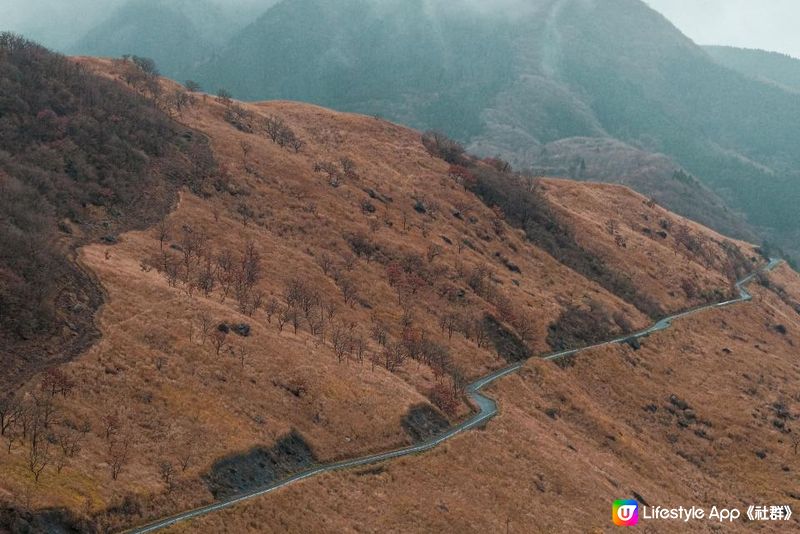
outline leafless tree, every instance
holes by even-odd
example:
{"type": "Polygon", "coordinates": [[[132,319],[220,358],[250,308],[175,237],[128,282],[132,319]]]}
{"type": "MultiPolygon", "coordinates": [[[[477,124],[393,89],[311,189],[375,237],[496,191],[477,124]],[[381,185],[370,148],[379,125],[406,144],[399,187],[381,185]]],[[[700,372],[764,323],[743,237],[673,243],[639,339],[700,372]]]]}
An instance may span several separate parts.
{"type": "Polygon", "coordinates": [[[338,187],[341,183],[341,174],[338,168],[334,163],[328,162],[317,162],[314,167],[314,172],[326,174],[329,185],[333,187],[338,187]]]}
{"type": "Polygon", "coordinates": [[[208,313],[204,312],[200,312],[197,317],[197,320],[200,332],[201,338],[201,344],[204,345],[208,337],[213,326],[213,319],[208,313]]]}
{"type": "Polygon", "coordinates": [[[56,460],[56,469],[59,474],[67,464],[69,460],[75,457],[80,450],[80,443],[83,435],[77,430],[66,426],[59,429],[54,435],[55,440],[59,447],[59,454],[56,460]]]}
{"type": "Polygon", "coordinates": [[[242,160],[244,168],[249,172],[248,161],[248,157],[254,147],[248,142],[242,139],[239,144],[242,152],[242,160]]]}
{"type": "Polygon", "coordinates": [[[0,436],[4,436],[13,423],[14,425],[18,417],[21,406],[19,399],[12,393],[8,393],[4,397],[0,398],[0,436]]]}
{"type": "Polygon", "coordinates": [[[441,331],[444,335],[445,331],[451,341],[454,332],[459,323],[459,316],[455,312],[451,310],[446,312],[441,316],[439,322],[441,331]]]}
{"type": "Polygon", "coordinates": [[[121,427],[121,421],[119,415],[115,413],[110,413],[103,417],[103,425],[105,436],[106,441],[110,443],[112,439],[116,436],[119,431],[121,427]]]}
{"type": "Polygon", "coordinates": [[[171,493],[173,489],[173,485],[174,481],[173,478],[175,469],[171,461],[165,459],[160,461],[158,465],[158,469],[159,475],[165,485],[167,489],[167,493],[171,493]]]}
{"type": "Polygon", "coordinates": [[[402,366],[406,358],[407,354],[402,343],[387,343],[383,350],[384,367],[391,372],[394,372],[402,366]]]}
{"type": "Polygon", "coordinates": [[[59,394],[65,397],[67,396],[74,386],[73,381],[68,377],[64,371],[58,368],[51,368],[43,373],[41,384],[41,389],[52,398],[59,394]]]}
{"type": "Polygon", "coordinates": [[[51,459],[50,450],[50,441],[46,438],[44,429],[40,425],[35,423],[31,429],[27,459],[27,467],[33,476],[35,481],[38,482],[43,471],[49,463],[51,459]]]}
{"type": "Polygon", "coordinates": [[[289,146],[297,153],[305,146],[305,142],[296,135],[297,134],[292,133],[287,140],[287,145],[289,146]]]}
{"type": "Polygon", "coordinates": [[[157,234],[159,241],[160,250],[163,254],[164,250],[164,245],[166,241],[170,239],[171,231],[171,227],[167,219],[162,219],[159,223],[157,227],[157,234]]]}
{"type": "Polygon", "coordinates": [[[197,453],[199,435],[199,431],[196,429],[192,429],[185,434],[178,447],[178,461],[182,471],[185,472],[191,465],[197,453]]]}
{"type": "Polygon", "coordinates": [[[252,291],[260,279],[262,270],[260,254],[253,243],[248,243],[246,246],[239,264],[239,268],[234,271],[234,290],[241,307],[246,309],[252,296],[252,291]]]}
{"type": "Polygon", "coordinates": [[[318,259],[318,263],[322,270],[325,275],[329,275],[334,267],[334,262],[331,256],[327,253],[323,253],[318,259]]]}
{"type": "Polygon", "coordinates": [[[225,347],[227,343],[227,333],[221,330],[217,329],[210,335],[212,345],[214,349],[216,356],[219,356],[222,351],[225,347]]]}
{"type": "Polygon", "coordinates": [[[342,294],[345,304],[351,304],[357,296],[357,287],[355,283],[351,278],[342,276],[337,280],[337,284],[342,294]]]}
{"type": "Polygon", "coordinates": [[[111,471],[112,479],[116,481],[127,463],[128,459],[131,440],[125,437],[121,437],[120,439],[112,438],[108,448],[107,461],[111,471]]]}
{"type": "Polygon", "coordinates": [[[388,339],[388,327],[381,321],[375,317],[372,318],[372,323],[370,332],[371,336],[380,346],[385,347],[387,343],[388,339]]]}
{"type": "Polygon", "coordinates": [[[273,142],[277,143],[283,132],[287,127],[283,120],[275,116],[270,116],[265,119],[264,124],[264,129],[267,134],[273,142]]]}
{"type": "Polygon", "coordinates": [[[216,277],[221,289],[221,302],[224,302],[228,295],[233,285],[235,276],[234,275],[235,270],[234,257],[232,253],[229,249],[223,249],[217,256],[216,260],[217,266],[216,273],[216,277]]]}
{"type": "Polygon", "coordinates": [[[351,342],[349,330],[347,327],[340,322],[336,322],[332,327],[330,337],[333,349],[339,363],[343,361],[348,353],[351,342]]]}
{"type": "Polygon", "coordinates": [[[232,103],[232,94],[228,90],[224,89],[219,89],[217,93],[217,102],[229,107],[232,103]]]}
{"type": "Polygon", "coordinates": [[[427,250],[426,256],[429,263],[431,263],[444,252],[441,246],[436,244],[431,244],[427,250]]]}
{"type": "Polygon", "coordinates": [[[286,323],[289,322],[291,317],[293,313],[295,314],[297,313],[289,306],[286,307],[277,314],[277,324],[280,333],[283,329],[286,323]]]}
{"type": "Polygon", "coordinates": [[[266,304],[265,308],[265,312],[267,317],[268,323],[271,324],[272,318],[279,310],[279,303],[275,297],[270,297],[266,304]]]}
{"type": "Polygon", "coordinates": [[[218,267],[214,262],[210,254],[205,256],[204,261],[197,277],[197,286],[206,298],[210,296],[214,290],[217,278],[216,274],[216,270],[218,267]]]}

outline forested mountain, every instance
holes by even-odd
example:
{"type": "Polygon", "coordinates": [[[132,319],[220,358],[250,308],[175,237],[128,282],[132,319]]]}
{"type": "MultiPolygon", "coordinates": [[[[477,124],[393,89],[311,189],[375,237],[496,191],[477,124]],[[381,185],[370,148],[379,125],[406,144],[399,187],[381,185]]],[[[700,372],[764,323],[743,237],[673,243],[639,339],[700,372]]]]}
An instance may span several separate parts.
{"type": "MultiPolygon", "coordinates": [[[[492,12],[478,11],[459,4],[418,0],[413,10],[407,2],[348,0],[334,4],[317,0],[284,0],[230,40],[227,46],[196,75],[209,87],[224,86],[246,99],[288,98],[314,102],[344,110],[378,114],[421,128],[440,127],[485,154],[500,154],[522,166],[535,165],[540,145],[570,137],[611,137],[649,152],[664,153],[705,183],[735,209],[744,212],[752,225],[769,229],[766,233],[790,244],[800,225],[793,213],[800,194],[795,172],[800,156],[794,148],[800,116],[800,101],[795,94],[740,74],[718,64],[656,12],[638,0],[593,1],[543,0],[492,12]]],[[[670,205],[680,211],[680,203],[670,205]]]]}
{"type": "Polygon", "coordinates": [[[205,60],[237,30],[251,13],[249,9],[234,10],[221,7],[219,3],[208,0],[131,0],[110,12],[110,16],[102,21],[90,31],[67,49],[70,54],[116,56],[130,54],[153,58],[164,72],[179,79],[190,74],[197,65],[205,60]]]}
{"type": "Polygon", "coordinates": [[[755,49],[749,49],[726,46],[703,46],[705,51],[721,64],[748,76],[777,84],[786,89],[800,92],[800,60],[786,54],[755,49]]]}

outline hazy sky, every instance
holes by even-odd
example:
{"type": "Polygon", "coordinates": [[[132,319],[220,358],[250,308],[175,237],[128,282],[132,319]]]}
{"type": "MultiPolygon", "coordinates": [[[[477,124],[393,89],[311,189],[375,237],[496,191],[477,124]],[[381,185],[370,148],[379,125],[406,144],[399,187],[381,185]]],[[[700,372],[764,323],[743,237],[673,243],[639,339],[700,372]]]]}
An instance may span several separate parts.
{"type": "Polygon", "coordinates": [[[800,0],[644,0],[663,14],[684,33],[699,44],[720,44],[782,52],[800,58],[800,33],[797,26],[800,21],[800,0]]]}

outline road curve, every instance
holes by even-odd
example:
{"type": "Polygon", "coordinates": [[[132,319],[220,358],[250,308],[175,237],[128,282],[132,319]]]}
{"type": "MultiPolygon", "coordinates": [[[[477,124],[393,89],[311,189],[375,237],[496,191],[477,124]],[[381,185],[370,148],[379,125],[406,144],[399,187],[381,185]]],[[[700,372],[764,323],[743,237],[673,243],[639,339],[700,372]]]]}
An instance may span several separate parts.
{"type": "MultiPolygon", "coordinates": [[[[498,413],[496,402],[482,394],[480,390],[490,384],[508,375],[518,371],[526,364],[526,360],[506,366],[479,379],[467,386],[466,392],[478,409],[469,419],[451,428],[442,434],[420,443],[411,446],[349,460],[320,465],[301,472],[263,487],[208,505],[174,515],[142,526],[124,531],[129,534],[143,534],[157,531],[187,520],[212,513],[278,490],[297,482],[323,473],[363,466],[427,451],[463,432],[483,424],[498,413]]],[[[752,295],[747,291],[747,286],[759,273],[773,270],[783,261],[771,258],[770,262],[736,283],[740,297],[730,300],[698,307],[663,318],[651,326],[638,332],[593,345],[541,355],[540,360],[551,361],[567,357],[581,352],[609,345],[630,342],[670,328],[675,320],[708,310],[720,308],[752,300],[752,295]]]]}

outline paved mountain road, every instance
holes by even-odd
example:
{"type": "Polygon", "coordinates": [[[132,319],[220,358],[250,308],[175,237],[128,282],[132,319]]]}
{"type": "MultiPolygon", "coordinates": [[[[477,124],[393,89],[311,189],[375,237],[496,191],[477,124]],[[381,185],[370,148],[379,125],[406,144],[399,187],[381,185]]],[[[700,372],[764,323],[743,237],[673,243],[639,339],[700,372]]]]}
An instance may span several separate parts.
{"type": "MultiPolygon", "coordinates": [[[[497,405],[495,401],[483,395],[480,390],[501,378],[518,371],[525,365],[526,361],[521,361],[505,367],[479,379],[468,386],[466,392],[479,410],[467,420],[451,428],[442,434],[418,444],[390,451],[314,467],[259,489],[250,491],[215,503],[188,511],[139,527],[125,531],[131,534],[143,534],[157,531],[188,520],[215,512],[275,491],[294,483],[323,473],[363,466],[427,451],[463,432],[483,424],[497,414],[497,405]]],[[[753,300],[746,287],[760,272],[771,271],[780,264],[781,260],[773,259],[767,264],[736,283],[736,287],[739,291],[739,297],[735,299],[699,307],[664,318],[644,330],[594,345],[542,355],[538,358],[548,361],[556,360],[589,350],[609,345],[624,343],[634,339],[639,339],[669,328],[675,320],[709,310],[753,300]]]]}

